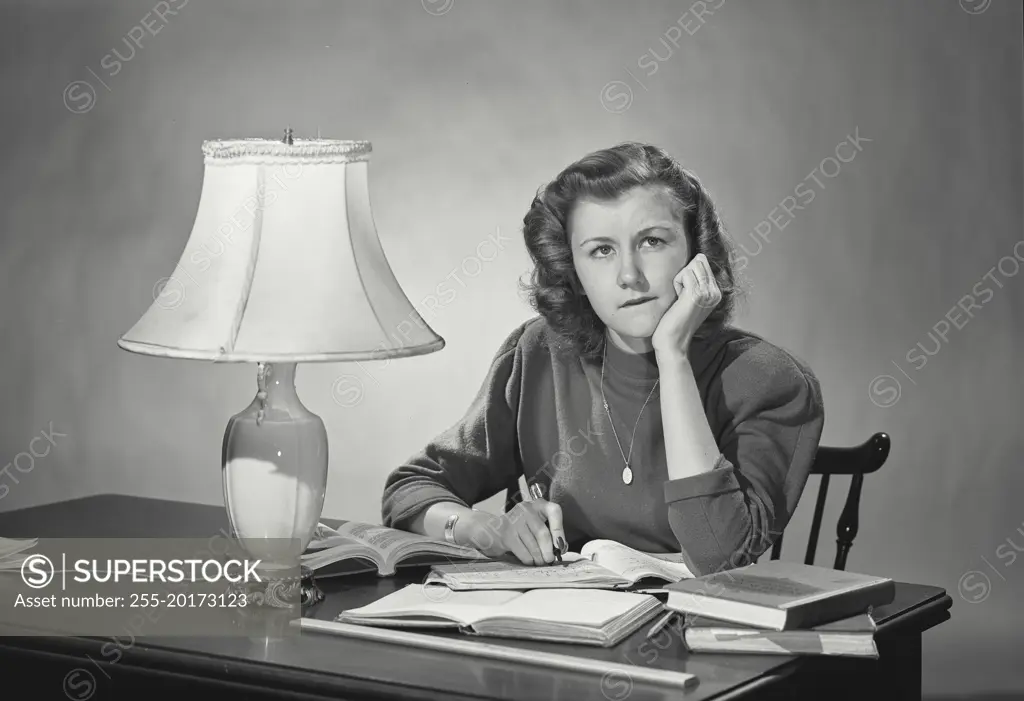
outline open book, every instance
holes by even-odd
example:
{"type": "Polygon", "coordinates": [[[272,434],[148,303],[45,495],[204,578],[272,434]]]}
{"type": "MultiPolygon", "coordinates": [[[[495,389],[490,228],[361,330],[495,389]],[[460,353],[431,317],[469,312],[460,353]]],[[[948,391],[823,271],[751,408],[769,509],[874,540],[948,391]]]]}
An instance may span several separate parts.
{"type": "Polygon", "coordinates": [[[587,542],[579,553],[565,553],[560,564],[530,566],[499,561],[459,564],[434,565],[424,584],[442,584],[453,590],[568,588],[625,589],[634,586],[642,579],[649,578],[663,582],[674,582],[695,577],[678,554],[654,554],[638,551],[615,541],[600,539],[587,542]]]}
{"type": "Polygon", "coordinates": [[[453,627],[471,635],[505,637],[587,644],[608,647],[618,643],[664,609],[655,596],[625,592],[590,590],[473,591],[457,592],[438,585],[410,584],[366,606],[343,611],[335,620],[344,623],[400,627],[453,627]]]}
{"type": "Polygon", "coordinates": [[[383,526],[351,521],[345,521],[335,529],[322,523],[318,525],[313,538],[301,559],[301,563],[313,569],[318,577],[324,577],[377,571],[380,576],[393,576],[399,566],[427,565],[457,561],[489,560],[477,550],[429,538],[416,534],[383,526]]]}

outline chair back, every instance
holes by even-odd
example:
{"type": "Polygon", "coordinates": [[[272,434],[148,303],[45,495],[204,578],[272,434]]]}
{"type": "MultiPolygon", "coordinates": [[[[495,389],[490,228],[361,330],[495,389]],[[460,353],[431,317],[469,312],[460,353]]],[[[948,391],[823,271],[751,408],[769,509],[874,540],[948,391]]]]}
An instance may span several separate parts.
{"type": "MultiPolygon", "coordinates": [[[[890,436],[879,431],[860,445],[852,447],[819,447],[810,474],[821,476],[805,558],[805,564],[813,564],[831,475],[852,475],[847,498],[836,528],[837,548],[834,569],[845,570],[848,555],[858,531],[859,521],[859,505],[864,476],[877,471],[885,463],[890,451],[890,436]]],[[[776,560],[780,558],[783,538],[781,534],[773,544],[771,559],[776,560]]]]}

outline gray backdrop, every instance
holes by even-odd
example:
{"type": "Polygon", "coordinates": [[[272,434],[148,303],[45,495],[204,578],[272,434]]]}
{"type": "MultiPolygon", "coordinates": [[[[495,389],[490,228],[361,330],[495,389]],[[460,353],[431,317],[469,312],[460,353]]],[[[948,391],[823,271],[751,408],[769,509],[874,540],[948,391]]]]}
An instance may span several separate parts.
{"type": "MultiPolygon", "coordinates": [[[[0,510],[108,491],[221,504],[220,445],[227,418],[250,403],[256,388],[254,367],[153,359],[122,352],[115,342],[150,305],[157,280],[170,274],[188,236],[201,190],[203,139],[295,135],[372,140],[371,197],[382,243],[403,289],[449,345],[437,354],[382,363],[301,366],[297,381],[301,397],[327,424],[332,448],[327,516],[377,521],[382,483],[389,471],[463,413],[502,338],[532,312],[516,292],[516,279],[530,268],[519,226],[536,188],[576,157],[626,139],[648,140],[669,149],[708,184],[737,243],[750,294],[736,321],[805,358],[821,379],[826,403],[825,444],[852,445],[883,429],[894,439],[888,464],[865,482],[861,525],[848,568],[942,586],[955,598],[951,621],[925,635],[925,690],[931,693],[1024,690],[1020,657],[1024,568],[1006,539],[1024,545],[1022,405],[1022,185],[1021,4],[1012,0],[760,0],[708,0],[706,15],[689,2],[395,0],[370,2],[118,2],[4,4],[0,10],[2,159],[0,163],[0,337],[5,365],[0,396],[0,463],[9,464],[45,431],[51,450],[4,475],[0,510]],[[426,313],[421,305],[447,280],[445,302],[426,313]],[[501,254],[480,261],[477,246],[492,236],[501,254]]],[[[835,522],[848,481],[836,480],[818,562],[832,563],[835,522]]],[[[814,500],[809,491],[788,534],[787,558],[800,558],[814,500]]]]}

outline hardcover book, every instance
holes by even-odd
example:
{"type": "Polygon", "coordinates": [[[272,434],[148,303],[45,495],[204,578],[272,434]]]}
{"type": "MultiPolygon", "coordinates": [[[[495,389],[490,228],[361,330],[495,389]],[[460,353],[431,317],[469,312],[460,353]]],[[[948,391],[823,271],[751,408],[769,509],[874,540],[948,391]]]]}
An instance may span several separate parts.
{"type": "Polygon", "coordinates": [[[895,583],[887,578],[786,561],[773,560],[671,583],[658,590],[644,589],[649,593],[664,592],[667,596],[666,606],[677,611],[728,621],[761,629],[786,630],[812,627],[863,613],[869,609],[892,602],[895,596],[895,583]]]}

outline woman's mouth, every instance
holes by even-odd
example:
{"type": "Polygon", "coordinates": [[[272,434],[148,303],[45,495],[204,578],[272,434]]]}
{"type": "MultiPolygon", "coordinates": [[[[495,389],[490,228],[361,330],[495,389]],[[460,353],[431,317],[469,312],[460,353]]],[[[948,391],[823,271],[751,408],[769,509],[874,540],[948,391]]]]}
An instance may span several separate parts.
{"type": "Polygon", "coordinates": [[[623,308],[631,307],[641,305],[656,299],[656,297],[650,296],[645,296],[629,300],[625,302],[620,306],[623,308]]]}

